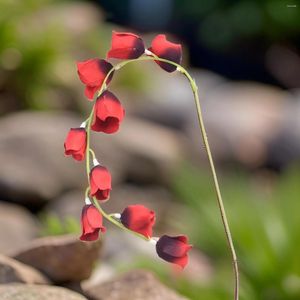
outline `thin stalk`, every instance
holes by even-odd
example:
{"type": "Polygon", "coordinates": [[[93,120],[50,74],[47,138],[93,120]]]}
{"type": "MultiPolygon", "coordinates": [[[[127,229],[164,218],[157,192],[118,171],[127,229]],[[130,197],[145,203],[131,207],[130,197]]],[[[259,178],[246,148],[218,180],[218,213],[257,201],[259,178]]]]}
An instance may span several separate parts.
{"type": "MultiPolygon", "coordinates": [[[[198,88],[194,80],[190,75],[187,70],[180,65],[168,60],[160,58],[153,54],[150,56],[143,56],[137,59],[135,59],[124,61],[118,64],[111,69],[106,76],[102,86],[98,94],[98,97],[106,87],[106,83],[110,75],[115,71],[120,69],[129,63],[139,61],[155,60],[167,63],[176,66],[178,71],[185,75],[189,81],[193,93],[196,109],[200,131],[202,137],[209,163],[213,179],[214,187],[216,192],[217,200],[222,222],[232,259],[235,280],[234,295],[234,300],[239,300],[239,272],[237,258],[225,209],[221,193],[214,163],[211,152],[203,119],[201,106],[198,94],[198,88]]],[[[120,222],[104,211],[96,199],[93,197],[93,202],[97,209],[102,213],[104,217],[117,226],[138,236],[146,240],[150,240],[143,236],[130,230],[123,226],[120,222]]],[[[88,119],[87,126],[87,153],[86,163],[87,169],[87,175],[89,179],[90,167],[90,162],[89,158],[90,150],[90,130],[93,113],[93,108],[88,119]]]]}
{"type": "Polygon", "coordinates": [[[198,120],[201,133],[203,141],[209,162],[213,178],[217,199],[218,204],[223,225],[230,252],[232,257],[232,262],[234,270],[235,282],[234,299],[237,300],[239,299],[239,272],[237,258],[229,225],[227,218],[223,200],[222,201],[222,197],[216,172],[212,156],[203,119],[201,106],[198,94],[198,89],[196,84],[189,74],[185,69],[181,68],[180,67],[180,71],[187,76],[191,86],[193,92],[197,113],[198,120]]]}
{"type": "Polygon", "coordinates": [[[89,151],[92,156],[93,160],[96,159],[96,156],[93,150],[90,148],[89,151]]]}

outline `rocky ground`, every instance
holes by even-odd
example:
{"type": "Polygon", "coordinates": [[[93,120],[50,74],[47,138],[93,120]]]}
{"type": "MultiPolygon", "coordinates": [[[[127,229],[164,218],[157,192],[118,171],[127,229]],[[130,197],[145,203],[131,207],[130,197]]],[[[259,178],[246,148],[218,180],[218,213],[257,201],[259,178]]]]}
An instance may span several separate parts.
{"type": "Polygon", "coordinates": [[[24,247],[19,249],[10,256],[0,255],[0,299],[14,300],[21,299],[27,300],[44,299],[54,300],[60,297],[67,300],[86,299],[102,300],[103,299],[148,299],[185,299],[160,283],[150,272],[139,270],[135,270],[113,278],[108,281],[100,277],[97,281],[86,280],[91,277],[94,270],[94,265],[98,262],[102,243],[101,241],[90,243],[80,242],[77,235],[64,235],[55,237],[47,237],[33,240],[24,247]]]}
{"type": "MultiPolygon", "coordinates": [[[[0,299],[58,299],[126,299],[129,294],[131,299],[184,299],[163,285],[150,272],[134,270],[119,277],[116,266],[135,261],[136,257],[143,255],[149,257],[156,263],[161,264],[153,249],[147,244],[130,235],[109,228],[104,240],[94,243],[84,243],[78,240],[78,234],[40,237],[43,232],[43,217],[53,215],[61,222],[70,218],[78,224],[82,206],[86,181],[83,165],[63,155],[63,142],[68,129],[82,123],[77,115],[70,113],[21,112],[8,115],[0,119],[0,161],[1,165],[0,182],[1,189],[0,214],[0,299]]],[[[110,212],[120,212],[125,206],[135,203],[143,203],[157,212],[156,233],[172,232],[172,219],[182,208],[170,191],[171,175],[186,160],[203,165],[205,156],[196,131],[196,117],[192,107],[183,109],[179,102],[166,105],[170,96],[166,90],[166,103],[154,103],[159,109],[152,111],[148,104],[142,104],[130,109],[121,131],[114,136],[93,135],[92,143],[100,161],[111,170],[113,178],[113,189],[111,199],[104,207],[110,212]],[[175,124],[180,114],[182,123],[175,124]]],[[[204,112],[217,164],[234,161],[247,168],[252,169],[272,163],[280,168],[299,156],[299,106],[296,99],[286,92],[258,84],[224,83],[210,92],[204,90],[204,112]]],[[[213,269],[207,258],[195,249],[191,254],[191,263],[183,275],[192,280],[205,282],[210,280],[213,269]]]]}

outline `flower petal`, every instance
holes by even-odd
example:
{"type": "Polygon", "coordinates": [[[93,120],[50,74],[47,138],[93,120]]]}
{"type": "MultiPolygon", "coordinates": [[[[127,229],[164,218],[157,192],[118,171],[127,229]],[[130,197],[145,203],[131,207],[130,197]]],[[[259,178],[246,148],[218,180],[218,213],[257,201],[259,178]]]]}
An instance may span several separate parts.
{"type": "Polygon", "coordinates": [[[155,222],[155,215],[154,211],[150,210],[146,207],[142,205],[136,204],[138,205],[131,205],[125,208],[122,214],[121,215],[121,221],[123,225],[131,230],[139,233],[147,237],[151,237],[152,235],[152,228],[155,222]]]}
{"type": "Polygon", "coordinates": [[[87,135],[86,134],[86,130],[83,128],[71,128],[65,140],[64,145],[65,151],[65,155],[72,155],[74,159],[75,159],[79,161],[83,160],[85,156],[86,144],[86,139],[87,135]]]}
{"type": "Polygon", "coordinates": [[[92,228],[101,228],[102,226],[102,216],[98,210],[94,205],[88,205],[88,207],[86,211],[86,217],[89,224],[92,228]]]}
{"type": "Polygon", "coordinates": [[[93,232],[87,233],[82,233],[81,237],[80,235],[80,240],[85,241],[96,241],[98,239],[99,235],[99,229],[94,230],[93,232]]]}
{"type": "MultiPolygon", "coordinates": [[[[161,34],[158,34],[153,40],[151,46],[149,50],[159,57],[165,59],[169,60],[178,64],[181,64],[182,56],[182,48],[180,44],[172,43],[167,40],[165,35],[161,34]]],[[[156,62],[157,64],[166,71],[169,72],[173,72],[175,71],[177,67],[171,64],[163,62],[157,61],[156,62]]]]}
{"type": "Polygon", "coordinates": [[[91,129],[98,132],[102,132],[110,134],[116,132],[119,128],[120,124],[125,116],[125,111],[120,102],[114,94],[108,91],[104,91],[98,98],[95,105],[93,119],[91,129]]]}
{"type": "Polygon", "coordinates": [[[89,86],[87,85],[84,92],[86,97],[90,100],[92,101],[96,92],[100,89],[100,86],[89,86]]]}
{"type": "Polygon", "coordinates": [[[95,196],[98,200],[104,200],[108,199],[110,193],[111,187],[111,176],[107,168],[103,167],[104,166],[97,165],[91,170],[90,175],[90,192],[91,196],[95,196]]]}
{"type": "Polygon", "coordinates": [[[92,205],[85,205],[82,210],[81,222],[82,228],[82,234],[80,238],[80,240],[87,241],[93,241],[97,239],[99,235],[99,231],[104,232],[106,231],[106,229],[102,224],[102,216],[98,210],[97,209],[97,208],[92,205]]]}
{"type": "Polygon", "coordinates": [[[112,38],[111,48],[107,54],[107,58],[128,59],[135,59],[142,55],[145,51],[145,48],[144,43],[140,37],[136,35],[131,33],[121,32],[117,32],[113,31],[112,38]]]}
{"type": "MultiPolygon", "coordinates": [[[[78,74],[81,81],[85,84],[89,86],[98,86],[102,84],[105,78],[108,73],[113,67],[110,63],[105,60],[94,58],[96,59],[91,59],[77,63],[78,74]]],[[[111,78],[107,81],[111,80],[111,78]]]]}
{"type": "Polygon", "coordinates": [[[187,263],[188,259],[187,255],[188,251],[193,247],[191,245],[187,244],[187,237],[185,236],[178,236],[172,237],[165,235],[158,240],[158,241],[156,245],[156,250],[159,257],[169,262],[180,265],[183,268],[187,263]]]}

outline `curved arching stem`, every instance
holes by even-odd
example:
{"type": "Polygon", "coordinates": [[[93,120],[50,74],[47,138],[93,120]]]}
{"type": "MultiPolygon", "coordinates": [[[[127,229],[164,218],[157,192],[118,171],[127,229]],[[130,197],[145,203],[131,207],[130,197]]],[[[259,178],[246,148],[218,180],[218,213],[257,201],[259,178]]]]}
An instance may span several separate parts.
{"type": "MultiPolygon", "coordinates": [[[[164,62],[176,66],[178,71],[186,76],[190,84],[193,93],[200,130],[212,174],[219,209],[229,249],[231,254],[235,280],[234,296],[234,300],[239,300],[239,274],[238,263],[229,225],[228,222],[224,205],[214,164],[203,119],[201,105],[198,94],[198,88],[194,79],[190,75],[187,70],[180,65],[168,60],[160,58],[153,54],[150,56],[143,56],[137,59],[127,60],[119,63],[112,68],[107,75],[97,96],[99,96],[106,88],[106,83],[110,75],[115,71],[120,69],[131,62],[153,60],[164,62]]],[[[87,139],[86,162],[86,168],[88,179],[89,181],[90,165],[90,136],[91,124],[93,116],[93,108],[90,115],[87,120],[87,139]]],[[[104,217],[117,226],[123,229],[135,234],[144,239],[148,240],[147,238],[130,230],[125,227],[117,220],[103,210],[96,199],[92,199],[94,204],[103,215],[104,217]]]]}

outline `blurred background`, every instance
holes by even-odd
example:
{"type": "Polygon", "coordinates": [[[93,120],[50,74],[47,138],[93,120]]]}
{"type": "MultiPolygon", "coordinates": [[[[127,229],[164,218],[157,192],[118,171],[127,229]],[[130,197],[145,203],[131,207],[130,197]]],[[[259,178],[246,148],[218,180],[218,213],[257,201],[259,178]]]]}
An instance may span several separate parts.
{"type": "MultiPolygon", "coordinates": [[[[84,98],[84,88],[77,76],[76,61],[96,57],[104,57],[109,48],[112,30],[134,32],[141,35],[148,46],[156,33],[166,33],[169,40],[183,44],[184,54],[183,64],[191,73],[197,82],[208,132],[241,269],[241,299],[263,299],[267,300],[300,299],[300,168],[300,2],[293,0],[231,0],[192,0],[188,1],[166,0],[105,0],[91,1],[25,0],[0,0],[0,253],[11,256],[34,238],[80,232],[79,222],[86,183],[84,166],[64,156],[63,142],[70,127],[78,127],[91,109],[91,103],[84,98]]],[[[188,83],[180,74],[167,74],[151,61],[129,65],[116,74],[110,87],[126,108],[127,115],[119,133],[112,136],[93,134],[92,143],[100,161],[110,169],[113,175],[113,189],[110,201],[103,207],[109,212],[121,212],[126,205],[141,203],[156,211],[157,215],[156,235],[186,233],[194,246],[190,256],[190,263],[181,275],[174,274],[170,266],[157,259],[154,250],[147,244],[110,226],[103,240],[101,255],[90,279],[92,283],[105,281],[124,271],[140,268],[153,271],[163,283],[187,298],[212,300],[232,298],[233,279],[230,257],[221,223],[209,168],[199,133],[193,99],[188,83]]]]}

